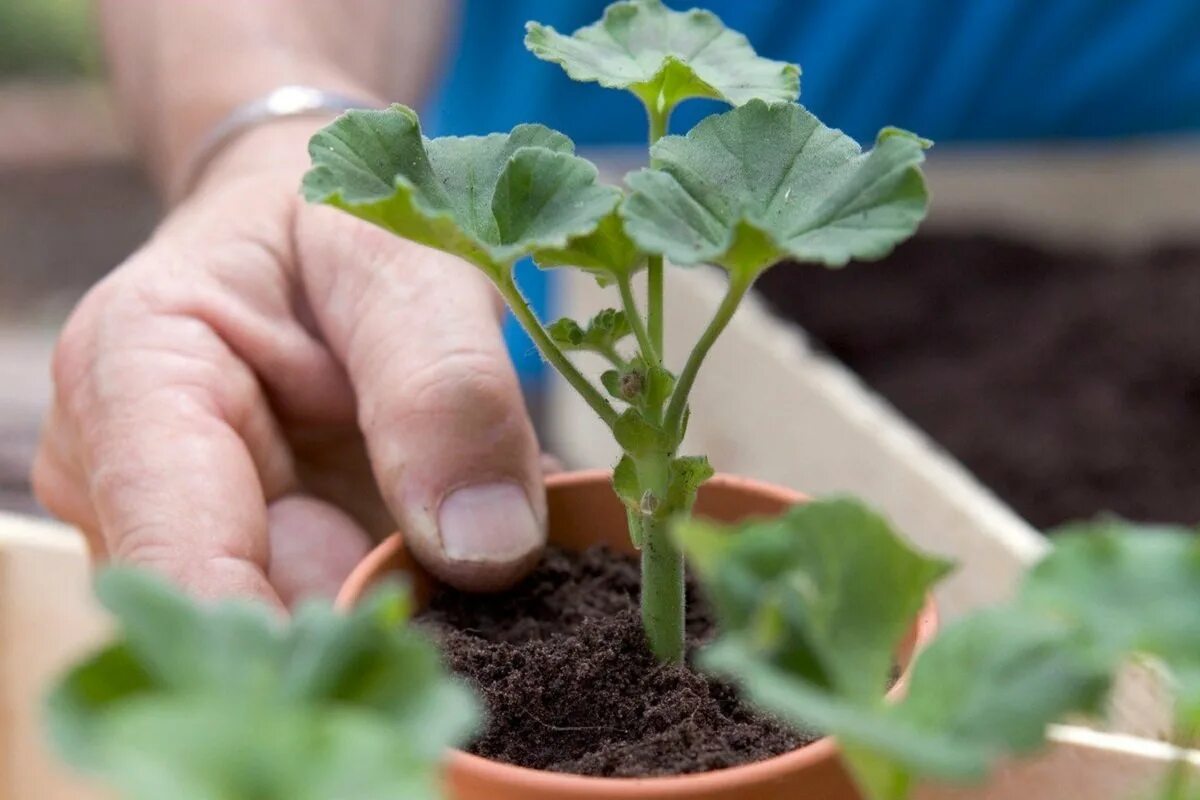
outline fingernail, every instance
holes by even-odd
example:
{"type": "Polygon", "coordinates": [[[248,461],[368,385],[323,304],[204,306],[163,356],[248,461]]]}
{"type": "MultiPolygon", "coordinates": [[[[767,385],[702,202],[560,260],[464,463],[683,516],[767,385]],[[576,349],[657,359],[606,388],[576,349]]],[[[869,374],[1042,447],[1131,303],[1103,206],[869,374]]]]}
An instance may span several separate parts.
{"type": "Polygon", "coordinates": [[[522,558],[541,547],[543,537],[540,525],[522,488],[512,482],[469,486],[455,490],[444,499],[440,507],[438,521],[444,553],[449,560],[457,561],[508,563],[522,558]]]}

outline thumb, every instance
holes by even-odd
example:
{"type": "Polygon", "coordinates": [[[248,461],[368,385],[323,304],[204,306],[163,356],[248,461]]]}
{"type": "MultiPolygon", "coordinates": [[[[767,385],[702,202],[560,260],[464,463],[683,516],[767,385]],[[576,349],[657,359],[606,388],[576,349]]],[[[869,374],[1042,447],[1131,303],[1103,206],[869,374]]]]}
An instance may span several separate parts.
{"type": "Polygon", "coordinates": [[[459,588],[491,591],[509,586],[533,568],[544,546],[546,509],[537,442],[501,333],[499,300],[485,278],[463,261],[406,241],[328,209],[310,208],[311,224],[301,225],[298,245],[316,317],[330,343],[347,368],[357,396],[358,416],[379,486],[415,557],[434,574],[459,588]]]}

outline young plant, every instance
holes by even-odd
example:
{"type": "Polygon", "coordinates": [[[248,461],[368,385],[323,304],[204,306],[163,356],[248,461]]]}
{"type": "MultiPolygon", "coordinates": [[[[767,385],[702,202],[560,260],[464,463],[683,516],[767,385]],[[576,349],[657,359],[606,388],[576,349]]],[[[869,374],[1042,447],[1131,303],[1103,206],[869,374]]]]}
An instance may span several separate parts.
{"type": "MultiPolygon", "coordinates": [[[[917,657],[905,696],[891,704],[883,696],[899,643],[931,585],[947,571],[944,563],[915,555],[880,518],[852,500],[829,500],[796,507],[780,519],[729,527],[696,520],[681,523],[675,533],[716,607],[723,634],[701,657],[702,668],[736,681],[750,698],[774,713],[835,735],[856,781],[868,800],[905,800],[920,778],[978,780],[1002,756],[1027,753],[1044,745],[1046,726],[1067,714],[1101,714],[1119,668],[1131,659],[1151,659],[1169,672],[1176,699],[1176,742],[1191,745],[1200,722],[1200,543],[1194,530],[1132,526],[1115,520],[1076,526],[1056,534],[1051,552],[1027,574],[1013,602],[958,619],[917,657]]],[[[1186,773],[1182,767],[1171,773],[1163,798],[1184,798],[1186,773]]]]}
{"type": "Polygon", "coordinates": [[[438,773],[445,749],[465,740],[473,730],[477,707],[467,690],[443,674],[435,648],[404,625],[410,612],[407,595],[394,587],[378,591],[347,616],[317,604],[302,607],[287,624],[259,605],[232,602],[205,609],[148,574],[121,569],[104,572],[97,582],[98,595],[119,623],[119,638],[68,672],[47,700],[51,730],[61,756],[71,764],[108,782],[127,800],[321,800],[338,797],[360,800],[434,800],[440,796],[438,773]]]}
{"type": "Polygon", "coordinates": [[[648,641],[659,658],[677,662],[684,653],[683,559],[667,532],[668,519],[689,513],[700,485],[714,473],[705,457],[678,454],[688,422],[688,398],[704,360],[759,274],[782,260],[840,267],[852,259],[878,259],[911,234],[926,212],[927,196],[919,166],[929,142],[895,128],[884,128],[869,153],[797,104],[799,68],[757,56],[746,40],[706,11],[675,12],[655,0],[628,0],[610,5],[602,20],[567,36],[534,22],[527,25],[526,45],[537,57],[560,64],[571,78],[629,91],[645,105],[649,124],[649,166],[625,177],[627,191],[597,183],[597,168],[576,154],[568,137],[536,124],[519,125],[507,134],[426,139],[414,111],[398,105],[384,111],[350,111],[313,137],[310,147],[313,167],[302,183],[306,199],[339,207],[408,239],[455,254],[477,267],[491,280],[546,359],[597,413],[624,453],[613,473],[614,488],[627,509],[631,537],[642,552],[642,613],[648,641]],[[728,273],[728,292],[678,372],[664,362],[664,257],[678,265],[713,264],[728,273]],[[603,312],[585,325],[566,319],[544,327],[513,281],[513,265],[528,256],[543,268],[576,268],[615,288],[621,308],[603,312]],[[684,136],[666,136],[672,109],[690,97],[718,98],[735,108],[709,117],[684,136]],[[597,387],[567,357],[571,351],[590,351],[611,365],[597,387]],[[645,270],[645,310],[635,300],[634,283],[645,270]]]}

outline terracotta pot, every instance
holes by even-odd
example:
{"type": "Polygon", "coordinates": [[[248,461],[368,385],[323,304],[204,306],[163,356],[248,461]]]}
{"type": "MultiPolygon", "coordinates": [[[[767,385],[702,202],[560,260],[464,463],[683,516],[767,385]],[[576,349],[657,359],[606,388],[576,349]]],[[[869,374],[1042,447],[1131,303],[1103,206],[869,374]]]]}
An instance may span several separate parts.
{"type": "MultiPolygon", "coordinates": [[[[701,774],[647,778],[601,778],[562,774],[518,767],[455,751],[449,756],[446,781],[453,800],[860,800],[841,764],[834,740],[826,738],[785,754],[755,763],[701,774]]],[[[626,530],[625,513],[613,493],[608,471],[596,470],[552,475],[546,481],[550,542],[575,551],[600,542],[621,552],[634,552],[626,530]]],[[[701,488],[695,511],[699,515],[730,522],[753,516],[773,515],[806,498],[786,488],[719,474],[701,488]]],[[[372,583],[392,572],[405,571],[415,580],[418,601],[427,596],[432,582],[409,557],[399,534],[394,534],[373,550],[349,576],[336,601],[340,608],[350,608],[372,583]]],[[[906,668],[914,652],[933,638],[938,623],[932,599],[919,616],[897,656],[906,668]]],[[[904,675],[891,692],[903,691],[904,675]]]]}

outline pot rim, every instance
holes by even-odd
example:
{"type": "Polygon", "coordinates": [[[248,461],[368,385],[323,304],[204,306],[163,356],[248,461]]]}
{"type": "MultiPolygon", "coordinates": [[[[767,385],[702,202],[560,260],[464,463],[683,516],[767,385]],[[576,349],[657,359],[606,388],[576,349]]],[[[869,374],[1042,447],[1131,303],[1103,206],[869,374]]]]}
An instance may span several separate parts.
{"type": "MultiPolygon", "coordinates": [[[[791,774],[817,763],[836,757],[838,752],[834,737],[827,736],[788,752],[755,762],[699,773],[646,777],[602,777],[553,772],[514,765],[477,756],[454,748],[447,761],[448,768],[484,781],[510,782],[514,778],[530,788],[549,789],[569,782],[577,791],[587,791],[583,798],[645,797],[647,791],[661,789],[663,798],[685,796],[689,792],[722,790],[749,783],[762,783],[791,774]]],[[[354,604],[371,581],[403,548],[402,533],[396,532],[384,539],[356,566],[339,590],[334,607],[344,611],[354,604]]],[[[902,695],[908,684],[911,665],[916,656],[937,634],[938,612],[933,596],[929,595],[913,623],[913,647],[908,662],[887,694],[892,700],[902,695]]],[[[709,481],[747,490],[786,495],[792,503],[807,500],[807,495],[774,484],[719,472],[709,481]]],[[[588,469],[545,476],[546,490],[558,489],[610,480],[611,470],[588,469]]]]}

